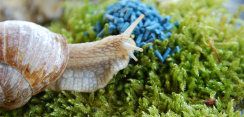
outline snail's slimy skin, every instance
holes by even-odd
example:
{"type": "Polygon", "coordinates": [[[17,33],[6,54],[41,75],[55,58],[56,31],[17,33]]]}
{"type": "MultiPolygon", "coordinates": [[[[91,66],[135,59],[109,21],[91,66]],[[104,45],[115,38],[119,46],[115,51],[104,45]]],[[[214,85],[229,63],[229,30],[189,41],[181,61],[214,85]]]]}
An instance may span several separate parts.
{"type": "Polygon", "coordinates": [[[50,85],[48,88],[55,91],[69,90],[73,91],[84,92],[88,92],[95,91],[106,86],[111,79],[115,73],[124,68],[128,65],[129,59],[129,54],[137,62],[137,58],[133,54],[134,50],[143,51],[143,49],[136,46],[135,42],[130,38],[130,35],[136,26],[142,19],[145,15],[141,15],[136,21],[131,24],[125,32],[120,35],[107,37],[99,41],[89,43],[77,44],[68,44],[69,53],[69,57],[68,64],[65,70],[59,79],[50,85]]]}
{"type": "Polygon", "coordinates": [[[64,72],[62,76],[55,82],[49,86],[49,89],[56,91],[69,90],[81,92],[88,92],[95,91],[106,86],[111,79],[115,73],[124,68],[128,65],[129,59],[129,54],[137,61],[133,54],[134,50],[142,51],[142,49],[137,47],[134,41],[125,34],[122,34],[117,36],[110,36],[103,39],[99,41],[89,43],[75,44],[68,44],[69,52],[69,58],[68,63],[64,72]]]}
{"type": "Polygon", "coordinates": [[[0,22],[0,109],[8,110],[12,110],[20,107],[27,103],[31,97],[31,96],[36,94],[48,87],[52,90],[57,91],[68,90],[82,92],[88,92],[95,91],[106,86],[116,72],[126,67],[129,61],[129,55],[135,60],[137,60],[133,54],[134,50],[143,51],[142,49],[137,47],[134,41],[129,37],[132,31],[144,16],[145,15],[141,15],[123,34],[115,36],[110,36],[98,41],[89,43],[77,44],[67,44],[66,39],[59,34],[54,33],[43,27],[30,22],[20,21],[10,21],[0,22]]]}

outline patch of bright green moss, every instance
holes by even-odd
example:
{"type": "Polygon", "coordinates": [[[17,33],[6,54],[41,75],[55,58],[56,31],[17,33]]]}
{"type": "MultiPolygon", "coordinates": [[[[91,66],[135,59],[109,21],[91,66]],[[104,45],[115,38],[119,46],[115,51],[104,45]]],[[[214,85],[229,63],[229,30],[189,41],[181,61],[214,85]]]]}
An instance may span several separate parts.
{"type": "MultiPolygon", "coordinates": [[[[48,90],[42,92],[33,97],[28,104],[21,108],[11,111],[6,111],[0,110],[0,115],[11,116],[23,115],[28,116],[84,116],[88,115],[93,116],[163,116],[171,117],[178,116],[240,116],[240,110],[234,111],[234,106],[244,98],[244,84],[243,80],[244,76],[244,26],[237,26],[236,23],[244,24],[242,20],[238,19],[238,13],[231,15],[222,5],[223,0],[180,0],[177,2],[167,2],[161,3],[145,1],[145,3],[154,5],[163,16],[168,15],[172,16],[172,23],[179,20],[180,24],[179,28],[175,27],[172,31],[172,37],[163,41],[157,40],[153,43],[154,48],[147,50],[146,45],[143,47],[145,51],[135,55],[140,60],[137,62],[131,60],[129,65],[123,70],[119,71],[105,88],[91,93],[81,93],[70,91],[63,91],[59,93],[48,90]],[[160,63],[152,50],[158,49],[162,53],[169,47],[174,48],[178,45],[180,46],[181,51],[168,57],[164,63],[160,63]],[[204,100],[216,98],[215,106],[207,106],[204,100]]],[[[49,29],[64,36],[69,43],[87,42],[99,40],[92,28],[96,23],[96,21],[101,21],[105,28],[109,25],[102,20],[103,11],[108,4],[116,2],[111,0],[95,6],[87,2],[78,4],[74,7],[69,3],[65,3],[65,11],[62,20],[53,22],[49,29]],[[89,35],[85,36],[85,31],[89,31],[89,35]],[[95,9],[97,12],[92,13],[95,9]]],[[[239,8],[239,13],[244,7],[239,8]]],[[[106,30],[105,36],[109,35],[106,30]]]]}

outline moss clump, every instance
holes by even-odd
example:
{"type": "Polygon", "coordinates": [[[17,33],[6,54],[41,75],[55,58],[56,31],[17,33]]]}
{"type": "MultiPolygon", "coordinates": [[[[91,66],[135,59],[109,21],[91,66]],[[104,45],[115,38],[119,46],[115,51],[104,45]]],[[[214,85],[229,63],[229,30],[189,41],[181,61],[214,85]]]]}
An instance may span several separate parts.
{"type": "MultiPolygon", "coordinates": [[[[26,116],[34,116],[38,115],[45,116],[84,116],[88,115],[93,116],[169,116],[167,117],[177,116],[240,116],[240,110],[234,110],[235,105],[241,101],[244,96],[243,90],[244,84],[243,80],[244,76],[244,39],[244,26],[237,26],[236,23],[244,24],[236,15],[232,16],[222,5],[223,0],[207,0],[203,1],[195,0],[183,0],[185,1],[157,3],[158,2],[142,1],[148,4],[153,4],[163,16],[168,15],[172,16],[172,22],[179,21],[181,26],[172,30],[172,37],[163,41],[157,40],[153,43],[154,48],[150,49],[146,49],[146,45],[142,47],[146,50],[136,55],[139,60],[138,62],[130,61],[130,63],[126,68],[115,75],[106,88],[90,93],[81,93],[66,91],[59,93],[46,90],[33,97],[29,103],[23,107],[12,111],[4,111],[0,110],[0,115],[11,116],[23,115],[26,116]],[[164,63],[160,63],[153,51],[157,48],[162,54],[168,47],[175,48],[176,45],[180,45],[181,51],[168,57],[164,63]],[[205,104],[205,100],[210,98],[216,98],[216,105],[208,106],[205,104]]],[[[105,28],[108,24],[102,20],[103,10],[109,4],[115,1],[107,1],[106,3],[102,3],[96,7],[88,3],[77,4],[74,8],[71,4],[65,3],[65,11],[63,19],[52,24],[49,29],[65,36],[69,43],[84,42],[98,40],[92,26],[96,25],[96,21],[100,21],[105,28]],[[84,35],[87,30],[90,35],[84,35]],[[99,9],[100,11],[92,12],[99,9]]],[[[110,34],[105,33],[105,36],[110,34]]]]}

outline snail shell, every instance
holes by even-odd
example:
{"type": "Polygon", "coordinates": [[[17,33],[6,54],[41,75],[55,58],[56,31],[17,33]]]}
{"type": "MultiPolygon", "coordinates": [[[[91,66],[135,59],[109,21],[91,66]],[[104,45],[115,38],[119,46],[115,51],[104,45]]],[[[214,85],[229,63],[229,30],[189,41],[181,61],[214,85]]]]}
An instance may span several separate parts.
{"type": "Polygon", "coordinates": [[[47,87],[53,82],[61,75],[65,68],[67,64],[68,58],[68,45],[65,40],[61,35],[53,33],[47,29],[33,23],[21,21],[6,21],[0,23],[0,96],[1,94],[0,102],[1,108],[7,110],[11,110],[23,106],[29,100],[31,96],[38,93],[47,87]]]}
{"type": "Polygon", "coordinates": [[[70,91],[87,92],[95,91],[106,86],[107,84],[112,78],[114,74],[128,65],[129,59],[129,55],[135,60],[137,60],[133,54],[134,50],[143,51],[142,49],[137,47],[134,41],[129,37],[132,31],[144,16],[145,15],[141,15],[125,32],[120,35],[107,37],[99,41],[89,43],[73,44],[68,44],[60,34],[56,34],[43,27],[30,22],[20,21],[6,21],[0,23],[0,108],[6,110],[12,110],[20,107],[27,103],[30,100],[31,96],[36,94],[47,88],[55,91],[70,90],[70,91]]]}

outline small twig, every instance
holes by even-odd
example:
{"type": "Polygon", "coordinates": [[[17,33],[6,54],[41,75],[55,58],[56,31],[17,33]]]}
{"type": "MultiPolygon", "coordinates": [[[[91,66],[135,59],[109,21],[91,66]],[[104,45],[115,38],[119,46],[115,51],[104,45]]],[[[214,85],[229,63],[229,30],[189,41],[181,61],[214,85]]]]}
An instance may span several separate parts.
{"type": "Polygon", "coordinates": [[[211,48],[214,52],[217,58],[217,61],[220,62],[221,62],[221,60],[217,51],[214,45],[214,42],[212,38],[210,38],[208,44],[206,43],[205,38],[206,37],[201,38],[203,39],[203,42],[206,46],[211,47],[211,48]]]}

